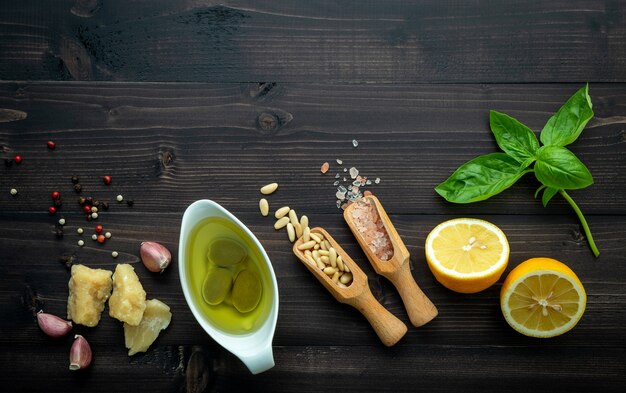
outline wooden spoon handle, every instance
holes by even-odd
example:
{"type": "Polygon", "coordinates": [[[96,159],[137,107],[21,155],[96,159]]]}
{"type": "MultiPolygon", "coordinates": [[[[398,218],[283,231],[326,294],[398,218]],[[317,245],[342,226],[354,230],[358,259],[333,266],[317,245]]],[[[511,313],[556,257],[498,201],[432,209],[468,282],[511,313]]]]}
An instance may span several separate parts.
{"type": "Polygon", "coordinates": [[[371,325],[384,345],[388,346],[392,346],[398,342],[407,332],[407,326],[400,320],[380,304],[374,297],[368,287],[363,292],[349,302],[354,307],[362,313],[371,325]]]}
{"type": "Polygon", "coordinates": [[[411,323],[416,327],[422,326],[430,321],[438,315],[438,311],[436,307],[424,293],[415,281],[410,270],[410,263],[406,262],[398,269],[396,273],[385,276],[391,281],[398,291],[406,308],[411,323]]]}

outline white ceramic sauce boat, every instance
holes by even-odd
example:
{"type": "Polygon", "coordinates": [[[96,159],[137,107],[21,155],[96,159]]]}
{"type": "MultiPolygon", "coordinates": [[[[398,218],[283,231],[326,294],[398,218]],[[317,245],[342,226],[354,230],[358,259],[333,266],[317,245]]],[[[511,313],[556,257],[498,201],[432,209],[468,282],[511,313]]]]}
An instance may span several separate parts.
{"type": "Polygon", "coordinates": [[[192,203],[186,210],[182,219],[178,253],[179,267],[179,273],[182,289],[187,303],[197,321],[202,327],[216,342],[239,358],[254,375],[267,370],[274,366],[272,343],[277,320],[279,300],[277,283],[272,265],[262,245],[250,230],[232,214],[214,201],[204,199],[192,203]],[[208,318],[202,314],[195,300],[190,294],[190,282],[187,269],[188,258],[187,254],[188,250],[187,244],[192,231],[197,224],[205,219],[213,217],[227,219],[245,232],[259,250],[263,260],[259,262],[266,264],[270,273],[272,286],[268,289],[273,291],[273,299],[270,312],[263,324],[252,333],[244,334],[233,334],[225,332],[214,326],[208,318]]]}

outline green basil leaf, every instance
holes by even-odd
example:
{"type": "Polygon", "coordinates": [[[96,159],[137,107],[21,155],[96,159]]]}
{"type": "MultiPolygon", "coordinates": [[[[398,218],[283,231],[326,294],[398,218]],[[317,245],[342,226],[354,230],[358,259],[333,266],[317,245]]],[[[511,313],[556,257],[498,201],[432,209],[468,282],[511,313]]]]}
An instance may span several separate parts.
{"type": "Polygon", "coordinates": [[[522,176],[532,170],[524,170],[516,160],[504,153],[493,153],[477,157],[465,163],[461,166],[445,181],[436,187],[435,191],[446,199],[447,201],[457,203],[469,203],[484,200],[503,191],[511,186],[522,176]]]}
{"type": "Polygon", "coordinates": [[[588,91],[588,84],[575,93],[559,110],[556,114],[551,117],[541,132],[540,139],[544,145],[565,146],[573,142],[577,139],[589,120],[593,117],[592,103],[588,91]]]}
{"type": "Polygon", "coordinates": [[[499,147],[510,156],[526,167],[534,161],[534,156],[539,147],[539,143],[535,135],[531,129],[514,118],[502,113],[492,110],[490,113],[490,126],[499,147]]]}
{"type": "Polygon", "coordinates": [[[587,187],[593,183],[593,179],[591,174],[585,165],[570,151],[564,147],[554,146],[544,146],[538,150],[537,161],[534,166],[534,171],[537,178],[541,183],[549,187],[560,189],[578,189],[587,187]]]}
{"type": "Polygon", "coordinates": [[[555,188],[550,187],[546,187],[542,197],[542,203],[544,207],[546,207],[550,200],[557,194],[559,190],[555,188]]]}

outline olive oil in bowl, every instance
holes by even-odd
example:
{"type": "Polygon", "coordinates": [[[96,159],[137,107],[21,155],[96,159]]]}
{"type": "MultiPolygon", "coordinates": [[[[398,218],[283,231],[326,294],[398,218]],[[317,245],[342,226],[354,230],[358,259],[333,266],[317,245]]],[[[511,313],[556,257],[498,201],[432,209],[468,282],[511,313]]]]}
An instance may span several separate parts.
{"type": "Polygon", "coordinates": [[[217,217],[203,219],[193,228],[187,245],[189,261],[186,265],[193,300],[198,306],[203,315],[216,327],[226,333],[235,334],[247,334],[258,329],[268,317],[273,301],[271,276],[267,265],[260,263],[263,257],[244,231],[229,220],[217,217]]]}
{"type": "Polygon", "coordinates": [[[210,200],[198,200],[190,205],[183,215],[179,245],[179,272],[181,285],[185,299],[195,318],[205,331],[218,343],[242,360],[254,375],[274,366],[272,342],[277,320],[278,308],[278,289],[272,265],[263,247],[251,231],[233,215],[221,206],[210,200]]]}

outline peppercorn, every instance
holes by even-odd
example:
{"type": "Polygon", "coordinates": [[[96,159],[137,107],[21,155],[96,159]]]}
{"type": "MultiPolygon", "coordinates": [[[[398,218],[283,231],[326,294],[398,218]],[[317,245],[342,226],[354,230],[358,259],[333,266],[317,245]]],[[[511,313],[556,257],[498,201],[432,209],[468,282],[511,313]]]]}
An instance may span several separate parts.
{"type": "Polygon", "coordinates": [[[81,205],[85,204],[86,200],[86,198],[81,196],[80,198],[79,196],[78,203],[81,205]]]}
{"type": "Polygon", "coordinates": [[[93,206],[97,207],[99,208],[101,204],[98,200],[95,200],[92,205],[93,206]]]}
{"type": "Polygon", "coordinates": [[[91,207],[91,211],[92,213],[96,213],[98,212],[98,208],[94,206],[91,207]]]}
{"type": "Polygon", "coordinates": [[[57,226],[55,234],[58,239],[64,238],[63,237],[64,233],[62,228],[57,226]]]}
{"type": "Polygon", "coordinates": [[[126,201],[126,202],[129,207],[132,207],[134,204],[134,200],[130,199],[126,201]]]}
{"type": "Polygon", "coordinates": [[[82,247],[83,245],[84,247],[84,241],[83,240],[79,240],[78,243],[78,245],[82,247]]]}
{"type": "Polygon", "coordinates": [[[62,206],[62,201],[59,199],[55,200],[54,199],[53,205],[58,208],[62,206]]]}
{"type": "Polygon", "coordinates": [[[92,219],[91,215],[87,215],[86,217],[86,221],[91,222],[92,220],[92,219]]]}
{"type": "Polygon", "coordinates": [[[101,225],[97,225],[95,228],[96,233],[101,233],[103,229],[103,226],[101,225]]]}
{"type": "Polygon", "coordinates": [[[113,251],[111,254],[113,258],[117,258],[119,255],[120,254],[116,251],[113,251]]]}
{"type": "Polygon", "coordinates": [[[84,213],[89,214],[91,213],[91,206],[89,205],[84,205],[83,208],[84,213]]]}
{"type": "Polygon", "coordinates": [[[107,202],[102,202],[101,206],[104,210],[108,210],[109,208],[109,203],[107,202]]]}
{"type": "Polygon", "coordinates": [[[111,238],[112,234],[110,232],[106,232],[105,234],[105,238],[107,238],[107,239],[111,238]]]}
{"type": "Polygon", "coordinates": [[[62,218],[58,220],[58,224],[62,226],[66,224],[66,220],[63,218],[62,218]]]}
{"type": "Polygon", "coordinates": [[[111,177],[107,175],[105,176],[103,176],[103,180],[104,184],[109,185],[111,182],[111,177]]]}
{"type": "Polygon", "coordinates": [[[74,185],[74,189],[76,193],[80,193],[82,190],[82,186],[78,183],[74,185]]]}
{"type": "Polygon", "coordinates": [[[18,194],[18,190],[14,188],[13,187],[10,191],[10,193],[12,196],[16,196],[18,194]]]}
{"type": "Polygon", "coordinates": [[[55,191],[51,193],[51,198],[54,200],[56,200],[60,198],[60,193],[57,191],[55,191]]]}
{"type": "Polygon", "coordinates": [[[104,240],[106,240],[104,235],[100,235],[97,237],[97,241],[102,244],[106,241],[104,240]]]}
{"type": "Polygon", "coordinates": [[[56,208],[54,206],[50,206],[48,209],[49,213],[51,214],[55,214],[56,212],[56,208]]]}
{"type": "Polygon", "coordinates": [[[92,240],[96,241],[98,236],[99,235],[94,234],[93,233],[91,237],[92,239],[92,240]]]}
{"type": "Polygon", "coordinates": [[[98,213],[94,212],[91,214],[92,219],[97,219],[98,217],[98,213]]]}
{"type": "Polygon", "coordinates": [[[15,155],[17,156],[14,156],[13,160],[16,164],[20,164],[22,161],[22,157],[19,155],[15,155]]]}
{"type": "Polygon", "coordinates": [[[123,195],[119,194],[121,195],[117,195],[116,200],[121,203],[122,202],[124,198],[123,199],[123,195]]]}
{"type": "Polygon", "coordinates": [[[13,164],[15,162],[11,159],[5,159],[4,162],[6,167],[11,167],[13,164]]]}
{"type": "Polygon", "coordinates": [[[83,234],[84,231],[83,228],[79,228],[81,227],[77,228],[77,233],[79,234],[83,234]]]}
{"type": "Polygon", "coordinates": [[[76,176],[72,176],[71,178],[71,182],[74,184],[78,184],[79,182],[79,178],[76,176]]]}
{"type": "Polygon", "coordinates": [[[48,149],[53,150],[55,149],[56,145],[57,144],[53,141],[48,141],[47,144],[48,149]]]}
{"type": "Polygon", "coordinates": [[[87,196],[86,201],[88,204],[93,206],[93,199],[92,197],[88,197],[87,196]]]}

